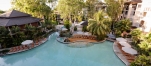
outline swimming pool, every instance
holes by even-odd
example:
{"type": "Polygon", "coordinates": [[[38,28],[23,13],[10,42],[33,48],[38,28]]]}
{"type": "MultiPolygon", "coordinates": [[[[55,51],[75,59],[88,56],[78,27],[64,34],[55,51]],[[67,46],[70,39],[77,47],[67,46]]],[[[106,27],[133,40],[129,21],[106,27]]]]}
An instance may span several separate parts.
{"type": "Polygon", "coordinates": [[[15,54],[5,56],[1,58],[0,59],[0,66],[2,65],[5,66],[125,66],[125,64],[114,54],[112,46],[113,46],[113,43],[107,41],[103,43],[93,45],[88,47],[80,48],[75,48],[64,45],[66,44],[59,43],[56,39],[57,35],[55,33],[51,35],[48,41],[44,44],[38,47],[31,50],[15,54]]]}

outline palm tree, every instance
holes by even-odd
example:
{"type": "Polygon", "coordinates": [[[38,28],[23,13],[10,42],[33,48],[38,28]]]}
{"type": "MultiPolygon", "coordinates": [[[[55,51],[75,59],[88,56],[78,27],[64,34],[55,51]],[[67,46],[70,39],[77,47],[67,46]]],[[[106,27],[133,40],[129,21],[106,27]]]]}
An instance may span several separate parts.
{"type": "Polygon", "coordinates": [[[110,19],[107,15],[107,14],[102,11],[100,11],[94,14],[94,19],[89,19],[88,23],[89,21],[89,23],[87,27],[89,29],[87,30],[93,34],[91,35],[96,35],[98,40],[102,40],[106,37],[106,33],[107,35],[110,31],[109,25],[105,23],[110,21],[110,19]]]}

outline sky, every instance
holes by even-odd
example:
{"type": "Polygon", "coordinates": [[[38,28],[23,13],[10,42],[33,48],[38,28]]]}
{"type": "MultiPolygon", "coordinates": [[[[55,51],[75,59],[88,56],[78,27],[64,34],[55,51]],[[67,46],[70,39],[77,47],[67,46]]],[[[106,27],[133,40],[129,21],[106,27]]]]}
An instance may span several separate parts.
{"type": "MultiPolygon", "coordinates": [[[[0,10],[6,11],[10,9],[11,7],[11,0],[0,0],[0,10]]],[[[103,1],[104,1],[105,0],[103,0],[103,1]]]]}
{"type": "Polygon", "coordinates": [[[0,10],[4,10],[5,11],[10,9],[11,7],[11,0],[0,0],[0,10]]]}

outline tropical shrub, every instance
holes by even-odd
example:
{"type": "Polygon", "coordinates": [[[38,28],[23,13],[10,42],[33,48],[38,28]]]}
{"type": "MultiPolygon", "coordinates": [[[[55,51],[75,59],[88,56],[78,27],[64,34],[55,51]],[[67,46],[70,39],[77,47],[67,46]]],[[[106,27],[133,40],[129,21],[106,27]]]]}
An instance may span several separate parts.
{"type": "Polygon", "coordinates": [[[3,36],[7,34],[9,34],[9,31],[4,27],[0,27],[0,35],[2,39],[2,35],[3,36]]]}
{"type": "MultiPolygon", "coordinates": [[[[30,39],[31,40],[35,40],[33,41],[40,39],[49,35],[50,33],[51,32],[46,33],[45,29],[47,24],[44,23],[43,22],[41,27],[35,27],[31,25],[25,25],[25,29],[21,31],[21,29],[17,26],[12,26],[12,28],[10,28],[10,32],[6,27],[0,27],[0,43],[3,49],[4,48],[9,48],[15,46],[21,45],[21,42],[28,39],[29,40],[30,39]]],[[[53,28],[55,27],[53,26],[52,26],[53,28]]]]}
{"type": "Polygon", "coordinates": [[[12,40],[13,42],[12,41],[13,46],[15,46],[20,45],[23,40],[25,40],[25,36],[24,32],[21,32],[21,29],[17,26],[13,26],[11,29],[12,40]]]}
{"type": "Polygon", "coordinates": [[[87,31],[87,26],[83,26],[82,29],[82,31],[87,32],[88,30],[87,31]]]}
{"type": "Polygon", "coordinates": [[[148,56],[151,55],[151,33],[147,34],[142,34],[141,37],[141,41],[138,45],[139,47],[139,51],[142,53],[140,54],[144,54],[148,56]]]}
{"type": "Polygon", "coordinates": [[[51,21],[52,25],[57,25],[58,23],[59,22],[53,20],[51,21]]]}
{"type": "Polygon", "coordinates": [[[5,54],[10,51],[7,49],[5,50],[0,51],[0,53],[5,54]]]}
{"type": "Polygon", "coordinates": [[[11,33],[14,34],[20,31],[20,28],[17,26],[12,26],[11,33]]]}
{"type": "Polygon", "coordinates": [[[35,31],[36,29],[37,28],[31,25],[25,25],[25,31],[26,39],[30,40],[29,39],[31,40],[34,39],[34,33],[37,33],[35,31]]]}
{"type": "Polygon", "coordinates": [[[70,22],[67,20],[64,21],[64,25],[69,31],[70,29],[70,22]]]}
{"type": "Polygon", "coordinates": [[[104,23],[111,20],[109,20],[110,18],[109,17],[105,18],[103,17],[108,15],[104,12],[102,11],[100,11],[96,13],[95,12],[94,19],[89,19],[88,22],[89,22],[87,27],[88,31],[92,33],[92,35],[96,35],[98,40],[103,40],[110,31],[110,30],[109,26],[104,23]]]}
{"type": "Polygon", "coordinates": [[[151,43],[146,41],[145,39],[144,41],[143,41],[139,44],[137,45],[140,47],[140,51],[138,51],[142,54],[144,54],[148,56],[151,51],[150,52],[151,47],[151,43]]]}
{"type": "Polygon", "coordinates": [[[49,30],[52,29],[52,22],[50,20],[46,20],[48,21],[45,21],[46,28],[49,30]]]}
{"type": "Polygon", "coordinates": [[[0,27],[0,41],[2,48],[6,48],[9,42],[8,42],[11,36],[10,35],[8,30],[4,27],[0,27]]]}
{"type": "Polygon", "coordinates": [[[83,19],[83,16],[79,15],[77,18],[80,23],[83,19]]]}
{"type": "Polygon", "coordinates": [[[122,35],[121,34],[125,31],[130,30],[131,24],[130,20],[126,19],[124,19],[120,21],[115,23],[114,26],[115,35],[118,37],[122,35]]]}
{"type": "Polygon", "coordinates": [[[75,25],[74,30],[75,31],[77,31],[77,27],[75,25]]]}
{"type": "Polygon", "coordinates": [[[145,34],[147,35],[143,37],[143,39],[150,43],[151,43],[151,33],[147,33],[149,34],[145,34]]]}
{"type": "Polygon", "coordinates": [[[142,33],[139,29],[135,29],[130,32],[130,33],[132,37],[132,41],[136,44],[138,44],[140,42],[142,33]]]}
{"type": "Polygon", "coordinates": [[[130,66],[150,66],[151,64],[151,56],[140,55],[134,60],[135,61],[131,63],[130,66]]]}

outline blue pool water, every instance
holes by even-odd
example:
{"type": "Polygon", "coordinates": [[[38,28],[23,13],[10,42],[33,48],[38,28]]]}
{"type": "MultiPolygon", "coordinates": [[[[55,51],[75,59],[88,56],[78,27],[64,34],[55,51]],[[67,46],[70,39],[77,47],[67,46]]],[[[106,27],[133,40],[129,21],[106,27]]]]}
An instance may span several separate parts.
{"type": "Polygon", "coordinates": [[[5,57],[0,58],[0,66],[125,66],[125,64],[114,54],[112,46],[113,46],[113,43],[111,42],[106,41],[106,42],[98,44],[95,44],[91,46],[82,48],[75,48],[69,47],[64,44],[59,43],[56,39],[57,35],[55,33],[50,36],[50,40],[49,40],[44,44],[38,47],[31,50],[15,54],[11,55],[3,56],[5,57]]]}

